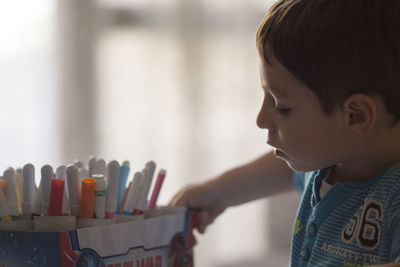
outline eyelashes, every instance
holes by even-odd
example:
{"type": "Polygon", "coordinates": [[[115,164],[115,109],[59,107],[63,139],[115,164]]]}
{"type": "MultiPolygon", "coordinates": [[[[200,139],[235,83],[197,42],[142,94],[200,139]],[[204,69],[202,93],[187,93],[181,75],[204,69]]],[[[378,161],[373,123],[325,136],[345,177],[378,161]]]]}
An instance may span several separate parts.
{"type": "Polygon", "coordinates": [[[287,115],[291,112],[291,108],[285,108],[279,107],[275,107],[274,109],[276,113],[280,114],[281,115],[287,115]]]}

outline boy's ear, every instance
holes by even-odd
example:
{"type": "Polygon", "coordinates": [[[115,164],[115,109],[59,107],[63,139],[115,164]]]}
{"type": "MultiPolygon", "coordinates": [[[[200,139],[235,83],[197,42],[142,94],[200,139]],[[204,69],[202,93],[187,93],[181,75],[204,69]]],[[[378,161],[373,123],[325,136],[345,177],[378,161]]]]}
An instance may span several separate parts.
{"type": "Polygon", "coordinates": [[[356,134],[362,136],[369,134],[375,124],[377,115],[377,107],[376,103],[372,97],[362,94],[357,93],[350,96],[345,100],[344,105],[344,111],[345,113],[347,126],[356,134]]]}

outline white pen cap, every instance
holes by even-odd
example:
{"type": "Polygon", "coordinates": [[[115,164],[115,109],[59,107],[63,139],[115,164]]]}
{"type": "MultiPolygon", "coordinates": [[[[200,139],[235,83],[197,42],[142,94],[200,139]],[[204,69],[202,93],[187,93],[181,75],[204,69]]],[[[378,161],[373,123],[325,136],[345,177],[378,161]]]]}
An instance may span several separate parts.
{"type": "Polygon", "coordinates": [[[117,208],[117,202],[118,186],[120,170],[120,166],[118,162],[114,160],[110,162],[109,162],[107,166],[107,173],[106,184],[107,188],[106,207],[106,217],[108,217],[112,218],[112,214],[116,212],[117,208]]]}
{"type": "Polygon", "coordinates": [[[31,215],[33,212],[33,205],[35,201],[36,194],[35,175],[35,169],[33,165],[29,163],[23,167],[22,178],[23,179],[22,184],[22,211],[24,215],[31,215]]]}
{"type": "Polygon", "coordinates": [[[88,164],[89,176],[92,177],[93,173],[94,166],[96,161],[96,157],[92,156],[90,156],[89,159],[88,164]]]}
{"type": "Polygon", "coordinates": [[[105,180],[103,175],[99,174],[95,174],[92,178],[95,179],[95,203],[94,214],[96,219],[101,219],[105,218],[105,214],[106,196],[106,185],[105,180]]]}
{"type": "Polygon", "coordinates": [[[80,183],[79,174],[77,168],[73,165],[69,165],[66,172],[67,174],[67,183],[69,195],[68,199],[69,199],[71,214],[73,216],[77,216],[79,215],[80,195],[80,183]]]}
{"type": "Polygon", "coordinates": [[[14,216],[18,216],[19,214],[19,210],[17,197],[16,188],[16,183],[15,172],[13,168],[9,167],[3,174],[4,179],[7,181],[7,189],[6,198],[10,215],[14,216]]]}
{"type": "Polygon", "coordinates": [[[44,165],[41,169],[41,183],[42,189],[41,187],[42,192],[41,205],[42,213],[47,216],[50,195],[51,185],[51,181],[54,177],[54,174],[53,169],[50,165],[44,165]]]}
{"type": "Polygon", "coordinates": [[[132,214],[136,205],[137,200],[141,190],[142,184],[144,177],[142,172],[136,172],[134,175],[131,187],[128,193],[127,199],[124,208],[124,214],[132,214]]]}
{"type": "Polygon", "coordinates": [[[100,158],[101,159],[96,160],[94,165],[92,175],[97,174],[101,174],[105,176],[106,176],[106,164],[105,160],[100,158]]]}

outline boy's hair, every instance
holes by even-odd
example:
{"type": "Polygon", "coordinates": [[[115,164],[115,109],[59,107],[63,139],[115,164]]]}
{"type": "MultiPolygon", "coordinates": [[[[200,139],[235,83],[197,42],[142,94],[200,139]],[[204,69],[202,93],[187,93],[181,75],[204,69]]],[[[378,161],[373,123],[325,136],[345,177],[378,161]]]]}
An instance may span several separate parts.
{"type": "Polygon", "coordinates": [[[257,47],[264,60],[268,63],[268,51],[272,51],[277,60],[298,79],[307,85],[319,98],[326,114],[330,114],[336,107],[340,107],[347,97],[355,93],[360,93],[382,97],[388,111],[394,115],[395,122],[400,121],[400,0],[280,0],[272,6],[264,18],[257,32],[257,47]],[[267,51],[266,46],[272,49],[267,51]]]}

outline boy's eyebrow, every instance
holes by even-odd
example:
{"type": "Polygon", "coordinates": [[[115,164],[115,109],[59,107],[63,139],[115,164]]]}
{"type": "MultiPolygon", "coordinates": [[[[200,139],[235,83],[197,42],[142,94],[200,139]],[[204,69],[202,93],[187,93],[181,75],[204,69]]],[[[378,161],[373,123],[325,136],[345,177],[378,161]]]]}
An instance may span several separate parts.
{"type": "Polygon", "coordinates": [[[263,89],[270,92],[275,96],[279,97],[281,99],[286,99],[290,98],[285,92],[280,90],[276,90],[272,87],[268,85],[268,82],[263,82],[262,85],[263,89]]]}

